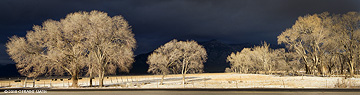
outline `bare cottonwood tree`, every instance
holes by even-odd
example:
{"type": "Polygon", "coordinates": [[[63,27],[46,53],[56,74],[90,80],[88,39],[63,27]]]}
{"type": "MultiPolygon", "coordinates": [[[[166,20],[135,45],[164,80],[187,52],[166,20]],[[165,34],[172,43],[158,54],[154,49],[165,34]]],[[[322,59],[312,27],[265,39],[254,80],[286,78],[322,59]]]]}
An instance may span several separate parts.
{"type": "Polygon", "coordinates": [[[300,57],[296,52],[290,51],[286,51],[288,52],[284,52],[284,54],[282,54],[284,61],[286,67],[287,65],[287,68],[282,68],[288,72],[292,72],[295,73],[303,69],[304,67],[304,65],[300,63],[300,57]]]}
{"type": "Polygon", "coordinates": [[[162,78],[160,84],[163,84],[164,77],[168,74],[173,73],[178,73],[176,72],[180,69],[180,65],[182,64],[179,64],[181,55],[182,55],[177,46],[177,40],[173,40],[165,44],[157,49],[148,57],[148,61],[147,62],[149,65],[148,73],[149,72],[156,74],[161,74],[162,76],[162,78]]]}
{"type": "Polygon", "coordinates": [[[253,58],[253,54],[251,50],[251,48],[244,48],[241,52],[231,53],[227,58],[227,62],[231,63],[230,64],[231,69],[235,72],[238,73],[248,73],[248,71],[252,69],[253,67],[254,69],[255,63],[252,59],[253,58]]]}
{"type": "Polygon", "coordinates": [[[200,45],[197,42],[193,41],[177,41],[176,39],[167,43],[154,51],[154,53],[149,56],[147,62],[150,66],[148,72],[156,73],[157,74],[163,74],[163,76],[169,73],[179,72],[179,69],[183,77],[183,86],[185,83],[185,77],[187,73],[191,73],[202,72],[203,68],[203,63],[206,61],[207,57],[206,50],[200,45]]]}
{"type": "Polygon", "coordinates": [[[279,49],[274,49],[272,52],[271,64],[273,69],[271,70],[278,71],[284,71],[288,72],[292,71],[299,70],[299,69],[291,67],[289,67],[293,64],[297,64],[298,62],[298,60],[294,58],[295,59],[287,59],[290,57],[286,56],[287,52],[286,52],[285,48],[277,48],[279,49]]]}
{"type": "Polygon", "coordinates": [[[359,47],[360,41],[359,43],[360,37],[360,14],[357,12],[349,12],[347,13],[342,15],[334,16],[334,22],[336,23],[333,29],[335,32],[336,37],[334,37],[334,38],[336,42],[338,46],[339,45],[338,49],[339,49],[337,54],[344,57],[345,61],[343,62],[348,66],[350,74],[350,78],[354,76],[355,67],[357,64],[359,59],[360,45],[359,47]]]}
{"type": "Polygon", "coordinates": [[[232,53],[227,57],[227,61],[230,62],[230,65],[232,69],[236,72],[243,73],[248,73],[248,71],[257,72],[261,70],[266,72],[271,73],[272,70],[283,70],[283,68],[288,68],[284,58],[285,50],[286,49],[278,49],[274,50],[268,47],[271,46],[265,42],[264,42],[262,46],[256,46],[253,48],[245,48],[240,52],[232,53]]]}
{"type": "Polygon", "coordinates": [[[6,44],[8,55],[17,63],[16,65],[20,73],[26,76],[31,77],[35,77],[44,74],[56,74],[61,75],[66,72],[72,76],[72,86],[78,86],[78,78],[80,71],[84,66],[80,61],[87,54],[84,51],[84,45],[83,40],[85,40],[86,31],[82,30],[85,28],[80,24],[83,24],[83,19],[79,13],[72,13],[67,15],[65,19],[61,19],[60,21],[48,20],[43,23],[42,26],[34,26],[32,31],[28,31],[25,38],[23,37],[17,37],[15,36],[9,39],[11,40],[6,44]]]}
{"type": "Polygon", "coordinates": [[[254,57],[256,57],[253,59],[257,60],[258,64],[262,65],[262,68],[264,71],[268,71],[269,74],[273,68],[271,68],[275,65],[274,62],[275,62],[274,59],[275,58],[273,52],[272,54],[273,50],[269,48],[270,45],[265,42],[264,42],[262,46],[257,46],[253,48],[254,57]]]}
{"type": "Polygon", "coordinates": [[[330,37],[332,26],[332,22],[331,18],[327,12],[321,14],[307,15],[303,17],[299,17],[295,24],[290,28],[285,30],[282,34],[278,36],[278,42],[279,44],[284,43],[289,49],[294,51],[299,55],[300,55],[303,61],[301,62],[305,65],[306,71],[307,73],[311,74],[315,74],[315,71],[317,71],[324,75],[325,75],[327,71],[326,67],[325,62],[321,62],[323,61],[322,56],[327,52],[326,47],[330,45],[331,35],[330,37]]]}
{"type": "Polygon", "coordinates": [[[83,12],[82,15],[84,15],[89,24],[88,29],[89,30],[86,41],[84,41],[88,52],[88,57],[87,55],[89,65],[89,69],[91,69],[89,73],[94,73],[98,74],[99,80],[99,86],[102,88],[103,84],[104,74],[114,74],[118,70],[128,72],[130,67],[134,60],[133,57],[134,57],[133,50],[135,49],[136,43],[135,38],[134,40],[134,35],[131,31],[130,27],[128,23],[122,16],[118,16],[110,17],[106,13],[97,11],[93,11],[91,12],[83,12]]]}
{"type": "Polygon", "coordinates": [[[181,73],[183,76],[183,84],[185,87],[185,77],[187,73],[190,73],[203,72],[203,67],[204,67],[203,63],[206,62],[207,58],[207,54],[205,49],[204,47],[200,45],[196,42],[192,40],[193,41],[179,41],[177,46],[179,47],[178,49],[182,52],[181,59],[181,73]]]}
{"type": "Polygon", "coordinates": [[[102,81],[105,73],[114,73],[119,68],[124,71],[127,71],[133,61],[133,51],[136,42],[129,26],[127,22],[120,16],[109,17],[105,12],[93,11],[91,12],[77,12],[66,15],[66,18],[59,21],[50,20],[46,21],[40,26],[34,26],[33,31],[29,31],[26,36],[26,38],[13,36],[7,44],[7,52],[16,63],[20,73],[29,77],[35,77],[44,74],[63,74],[66,72],[72,76],[73,83],[72,86],[78,86],[77,82],[80,71],[87,65],[89,69],[88,72],[91,73],[96,70],[99,75],[100,84],[102,87],[102,81]]]}

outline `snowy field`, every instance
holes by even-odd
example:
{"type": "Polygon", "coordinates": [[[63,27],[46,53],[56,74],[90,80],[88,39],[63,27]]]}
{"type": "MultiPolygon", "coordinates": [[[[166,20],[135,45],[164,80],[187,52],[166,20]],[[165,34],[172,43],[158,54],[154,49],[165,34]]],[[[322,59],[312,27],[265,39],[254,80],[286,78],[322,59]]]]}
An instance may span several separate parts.
{"type": "MultiPolygon", "coordinates": [[[[356,88],[360,86],[360,78],[350,78],[346,79],[342,77],[326,77],[304,76],[284,76],[274,75],[252,74],[247,74],[225,73],[205,73],[201,74],[186,74],[186,80],[187,84],[185,84],[185,88],[340,88],[356,88]]],[[[160,85],[161,75],[153,75],[131,76],[115,76],[105,77],[104,83],[107,88],[183,88],[182,81],[182,76],[179,74],[175,75],[169,75],[165,77],[163,85],[160,85]]],[[[68,86],[71,85],[71,80],[65,79],[64,78],[62,82],[60,79],[54,80],[49,79],[39,80],[40,81],[35,80],[35,87],[40,87],[63,88],[72,88],[68,86]]],[[[21,82],[7,81],[0,81],[1,87],[12,88],[25,87],[24,79],[22,79],[21,82]]],[[[89,86],[89,78],[83,78],[79,80],[79,84],[81,88],[85,88],[89,86]]],[[[33,87],[33,79],[27,79],[26,87],[33,87]]],[[[97,77],[93,81],[93,85],[97,86],[99,84],[97,77]]]]}

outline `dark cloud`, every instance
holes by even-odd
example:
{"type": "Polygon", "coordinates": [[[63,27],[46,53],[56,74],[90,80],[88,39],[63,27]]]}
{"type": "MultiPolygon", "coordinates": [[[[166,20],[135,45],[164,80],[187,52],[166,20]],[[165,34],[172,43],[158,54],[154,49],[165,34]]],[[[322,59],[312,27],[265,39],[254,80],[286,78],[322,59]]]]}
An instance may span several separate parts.
{"type": "MultiPolygon", "coordinates": [[[[98,10],[106,12],[111,16],[118,15],[123,15],[129,22],[132,26],[138,43],[136,54],[148,52],[167,42],[174,38],[183,40],[192,39],[199,41],[204,41],[212,39],[217,39],[229,43],[243,43],[247,42],[254,43],[260,43],[260,41],[267,41],[272,44],[276,44],[276,37],[284,30],[292,25],[298,17],[308,14],[320,13],[326,11],[338,14],[350,11],[360,11],[360,1],[356,0],[267,0],[124,0],[120,1],[116,0],[81,0],[77,1],[69,0],[0,0],[0,10],[2,13],[0,16],[0,44],[5,44],[8,37],[15,35],[24,36],[27,30],[31,30],[32,25],[38,25],[47,19],[53,19],[58,20],[65,17],[69,13],[79,11],[85,11],[98,10]]],[[[4,52],[0,52],[3,57],[0,57],[0,62],[5,56],[4,52]]],[[[0,51],[5,51],[2,47],[0,51]]]]}
{"type": "Polygon", "coordinates": [[[7,54],[6,52],[6,48],[4,44],[0,44],[0,65],[7,64],[9,64],[14,63],[7,54]]]}

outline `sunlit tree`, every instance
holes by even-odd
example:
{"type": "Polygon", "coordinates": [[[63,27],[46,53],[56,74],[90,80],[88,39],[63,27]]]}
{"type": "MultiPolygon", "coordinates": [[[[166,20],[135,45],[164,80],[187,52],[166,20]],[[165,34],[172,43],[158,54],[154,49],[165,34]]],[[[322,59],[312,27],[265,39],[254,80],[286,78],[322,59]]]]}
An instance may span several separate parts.
{"type": "Polygon", "coordinates": [[[338,50],[339,48],[338,53],[339,54],[344,57],[345,60],[347,60],[343,62],[348,66],[350,74],[350,77],[353,77],[354,75],[355,68],[358,62],[359,58],[360,46],[359,47],[360,41],[360,14],[357,12],[348,12],[348,13],[341,15],[335,16],[334,19],[335,24],[333,30],[335,33],[336,37],[334,37],[336,44],[333,45],[339,45],[338,50]]]}
{"type": "Polygon", "coordinates": [[[227,58],[228,63],[229,61],[231,68],[235,71],[233,72],[244,73],[248,73],[249,71],[256,72],[261,71],[265,71],[270,74],[274,70],[283,70],[283,68],[289,68],[286,66],[288,66],[285,61],[284,55],[285,53],[285,49],[273,49],[269,48],[270,45],[265,42],[260,46],[256,46],[253,48],[244,48],[241,52],[231,53],[227,58]]]}
{"type": "Polygon", "coordinates": [[[8,54],[17,63],[16,65],[22,75],[30,77],[35,77],[46,74],[49,75],[62,75],[66,73],[72,76],[72,86],[78,86],[78,78],[81,70],[82,72],[85,67],[88,67],[90,73],[96,70],[100,80],[102,82],[105,72],[114,73],[118,67],[120,70],[127,71],[133,61],[133,50],[135,47],[135,40],[133,35],[127,22],[120,16],[109,17],[105,12],[93,11],[91,12],[77,12],[68,14],[65,18],[59,21],[49,20],[45,21],[41,26],[35,25],[32,30],[27,32],[26,37],[21,37],[13,36],[6,45],[8,54]]]}
{"type": "Polygon", "coordinates": [[[325,62],[321,62],[323,61],[322,57],[324,56],[327,51],[327,47],[332,44],[331,32],[332,26],[332,20],[328,13],[327,14],[326,12],[321,14],[307,15],[303,17],[299,17],[297,21],[295,23],[291,28],[287,29],[278,36],[278,43],[287,45],[287,46],[290,50],[294,51],[299,55],[301,56],[302,61],[301,61],[304,65],[307,73],[311,74],[315,74],[316,71],[321,73],[323,75],[327,73],[326,64],[325,62]]]}
{"type": "Polygon", "coordinates": [[[36,77],[43,74],[54,75],[52,74],[62,75],[66,72],[72,76],[72,86],[78,86],[78,78],[80,71],[85,65],[80,62],[81,59],[85,58],[86,53],[85,50],[83,40],[85,40],[85,36],[87,33],[87,31],[83,31],[84,27],[79,23],[82,23],[81,17],[76,13],[67,15],[66,19],[61,19],[60,21],[48,20],[43,23],[41,27],[37,25],[33,27],[33,30],[27,32],[26,37],[19,37],[13,36],[10,40],[6,45],[8,53],[13,60],[17,63],[16,65],[22,75],[29,77],[36,77]]]}
{"type": "Polygon", "coordinates": [[[135,50],[136,42],[134,38],[134,34],[131,31],[130,27],[126,20],[121,16],[108,17],[107,13],[96,11],[90,12],[85,12],[81,14],[86,18],[86,22],[88,26],[87,30],[89,31],[84,42],[86,48],[88,52],[87,58],[89,69],[89,73],[94,73],[98,74],[99,80],[99,86],[103,86],[103,80],[105,74],[114,74],[119,71],[129,72],[130,67],[134,60],[134,56],[133,52],[134,48],[135,50]]]}
{"type": "Polygon", "coordinates": [[[233,72],[240,73],[248,73],[249,70],[252,70],[253,67],[254,69],[255,63],[252,59],[253,59],[253,54],[251,50],[251,48],[244,48],[241,52],[231,53],[227,58],[227,62],[231,63],[230,64],[230,66],[233,71],[233,72]]]}
{"type": "Polygon", "coordinates": [[[191,73],[202,72],[204,66],[203,65],[207,58],[207,54],[206,51],[203,46],[199,45],[197,42],[193,41],[177,41],[176,39],[169,42],[155,50],[148,58],[147,62],[150,66],[148,72],[150,72],[158,74],[162,74],[164,78],[164,76],[169,73],[175,73],[179,72],[182,74],[183,78],[183,86],[185,83],[185,77],[187,73],[191,73]]]}

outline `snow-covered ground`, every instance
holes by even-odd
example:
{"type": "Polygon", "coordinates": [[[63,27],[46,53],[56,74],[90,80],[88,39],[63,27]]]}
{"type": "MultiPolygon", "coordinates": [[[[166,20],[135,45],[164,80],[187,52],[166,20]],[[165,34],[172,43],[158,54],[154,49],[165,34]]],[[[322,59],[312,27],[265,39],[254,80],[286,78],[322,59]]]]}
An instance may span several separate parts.
{"type": "MultiPolygon", "coordinates": [[[[159,85],[162,76],[158,75],[129,76],[118,76],[106,77],[104,81],[105,86],[109,88],[183,88],[185,85],[185,88],[321,88],[352,87],[360,87],[360,78],[350,78],[346,79],[342,77],[326,77],[304,76],[282,76],[274,75],[252,74],[247,74],[225,73],[204,73],[202,74],[186,74],[186,80],[187,84],[182,85],[182,76],[178,74],[176,75],[169,75],[165,77],[163,85],[159,85]]],[[[35,87],[41,87],[64,88],[69,88],[69,85],[71,85],[71,80],[64,79],[64,81],[47,79],[45,80],[35,81],[35,87]]],[[[10,86],[9,85],[9,81],[0,81],[0,87],[24,87],[24,79],[20,82],[10,81],[10,86]]],[[[79,85],[82,87],[89,87],[89,78],[84,78],[79,80],[79,85]]],[[[27,87],[33,87],[33,80],[27,80],[27,87]]],[[[99,83],[97,77],[93,81],[93,85],[98,85],[99,83]]]]}

